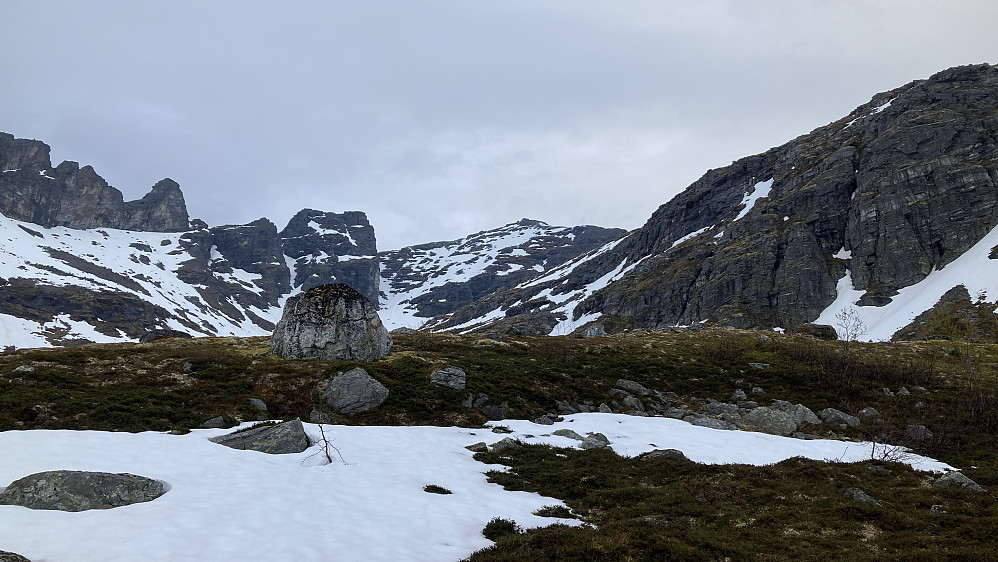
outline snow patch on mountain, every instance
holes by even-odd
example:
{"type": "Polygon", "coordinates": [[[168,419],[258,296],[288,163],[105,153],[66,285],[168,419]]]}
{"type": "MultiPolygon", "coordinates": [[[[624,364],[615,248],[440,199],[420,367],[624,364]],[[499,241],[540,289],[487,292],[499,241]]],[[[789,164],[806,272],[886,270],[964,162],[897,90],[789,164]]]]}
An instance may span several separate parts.
{"type": "Polygon", "coordinates": [[[865,292],[854,288],[850,271],[838,281],[836,300],[823,311],[815,323],[835,326],[841,338],[846,336],[837,322],[836,314],[853,310],[868,330],[858,338],[867,341],[885,341],[890,339],[897,331],[911,323],[919,314],[933,307],[946,292],[959,285],[964,285],[973,298],[982,297],[988,303],[998,303],[998,260],[989,258],[992,248],[998,245],[998,227],[995,227],[982,239],[970,249],[943,268],[934,270],[919,283],[900,289],[887,305],[879,307],[856,305],[865,292]]]}

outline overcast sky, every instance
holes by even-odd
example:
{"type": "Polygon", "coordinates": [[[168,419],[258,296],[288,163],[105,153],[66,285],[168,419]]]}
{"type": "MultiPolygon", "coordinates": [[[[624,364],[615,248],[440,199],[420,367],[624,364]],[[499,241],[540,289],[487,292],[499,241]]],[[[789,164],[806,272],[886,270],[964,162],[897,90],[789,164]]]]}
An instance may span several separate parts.
{"type": "Polygon", "coordinates": [[[281,227],[300,208],[366,211],[375,227],[381,249],[454,238],[528,217],[559,225],[641,226],[652,212],[708,170],[765,150],[845,115],[875,94],[955,65],[998,61],[998,3],[993,0],[756,0],[625,1],[548,0],[168,1],[91,1],[0,0],[0,130],[51,144],[54,163],[68,159],[91,165],[129,200],[141,197],[159,179],[170,176],[182,185],[190,214],[213,225],[245,223],[265,215],[281,227]]]}

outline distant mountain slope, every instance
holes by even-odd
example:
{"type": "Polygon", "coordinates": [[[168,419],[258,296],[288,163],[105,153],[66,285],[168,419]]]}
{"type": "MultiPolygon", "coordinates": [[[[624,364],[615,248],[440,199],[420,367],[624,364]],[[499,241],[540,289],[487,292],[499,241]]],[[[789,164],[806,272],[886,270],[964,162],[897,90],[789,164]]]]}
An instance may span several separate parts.
{"type": "Polygon", "coordinates": [[[593,226],[557,227],[538,221],[525,219],[495,229],[483,231],[458,240],[424,244],[381,253],[381,317],[387,326],[416,328],[425,325],[430,328],[447,323],[450,315],[458,309],[546,272],[570,259],[624,235],[627,231],[593,226]]]}
{"type": "Polygon", "coordinates": [[[953,68],[877,96],[845,117],[762,154],[743,158],[725,167],[711,171],[656,211],[643,227],[614,244],[565,264],[561,269],[455,312],[446,328],[469,329],[515,313],[552,316],[561,320],[553,332],[564,333],[596,319],[652,328],[709,323],[747,327],[790,327],[816,320],[827,321],[842,309],[853,305],[876,337],[889,337],[958,283],[973,291],[987,289],[988,303],[998,298],[979,273],[994,260],[947,268],[992,232],[998,220],[998,68],[988,64],[953,68]],[[904,290],[948,270],[945,282],[928,282],[932,292],[914,300],[904,290]]]}

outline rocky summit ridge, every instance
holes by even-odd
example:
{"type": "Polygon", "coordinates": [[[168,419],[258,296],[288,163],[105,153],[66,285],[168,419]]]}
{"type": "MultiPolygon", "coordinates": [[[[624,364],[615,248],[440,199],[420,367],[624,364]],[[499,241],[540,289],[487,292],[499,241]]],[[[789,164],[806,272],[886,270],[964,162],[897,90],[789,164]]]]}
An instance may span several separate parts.
{"type": "MultiPolygon", "coordinates": [[[[557,328],[563,334],[589,323],[652,328],[709,323],[739,327],[791,328],[813,321],[834,319],[832,306],[854,307],[870,324],[892,315],[894,324],[879,327],[887,337],[927,308],[911,299],[912,290],[901,296],[901,290],[925,282],[941,295],[949,288],[925,280],[985,241],[998,222],[998,67],[985,64],[953,68],[875,96],[843,118],[779,146],[710,171],[656,211],[643,227],[544,276],[454,312],[449,325],[485,329],[492,318],[547,315],[561,320],[557,328]],[[839,298],[848,293],[857,297],[849,301],[839,298]]],[[[952,283],[974,283],[973,269],[990,264],[960,265],[967,271],[952,283]]],[[[992,303],[998,294],[985,296],[992,303]]]]}

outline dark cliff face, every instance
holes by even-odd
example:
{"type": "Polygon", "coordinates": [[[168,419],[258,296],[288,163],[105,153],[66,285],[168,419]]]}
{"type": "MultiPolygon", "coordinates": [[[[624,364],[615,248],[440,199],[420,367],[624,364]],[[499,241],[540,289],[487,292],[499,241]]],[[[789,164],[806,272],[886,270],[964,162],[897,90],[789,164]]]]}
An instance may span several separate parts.
{"type": "Polygon", "coordinates": [[[375,233],[365,213],[358,211],[350,211],[343,213],[330,213],[304,208],[292,218],[280,235],[283,252],[293,261],[294,275],[291,284],[304,290],[333,281],[349,285],[377,306],[379,287],[379,263],[375,233]]]}
{"type": "Polygon", "coordinates": [[[617,263],[649,256],[631,275],[590,297],[575,310],[576,317],[591,312],[633,317],[649,328],[707,320],[739,326],[787,326],[814,320],[835,298],[837,282],[849,268],[855,288],[867,291],[862,304],[884,304],[900,289],[922,280],[934,269],[943,267],[979,241],[998,221],[998,68],[984,65],[954,68],[875,97],[847,117],[769,151],[711,171],[653,214],[645,225],[606,257],[597,272],[617,263]],[[745,217],[734,221],[745,193],[772,179],[768,197],[758,199],[745,217]],[[703,227],[708,230],[672,249],[678,239],[703,227]]]}
{"type": "Polygon", "coordinates": [[[189,229],[188,215],[183,195],[177,183],[167,178],[158,182],[149,194],[137,201],[125,202],[120,191],[111,186],[89,166],[80,167],[76,162],[66,161],[53,169],[49,156],[50,150],[48,146],[38,141],[19,139],[5,133],[0,134],[0,212],[8,217],[49,227],[62,226],[73,228],[110,228],[141,231],[178,232],[189,229]]]}
{"type": "Polygon", "coordinates": [[[576,321],[599,314],[622,319],[621,324],[657,328],[706,322],[739,327],[791,327],[815,320],[836,298],[838,281],[848,273],[855,289],[865,291],[860,306],[883,306],[901,289],[918,282],[966,252],[998,223],[998,67],[982,65],[953,68],[877,96],[844,118],[770,150],[708,172],[679,195],[657,209],[643,227],[623,238],[618,244],[585,257],[568,271],[486,297],[455,312],[441,328],[467,325],[498,309],[514,320],[519,315],[546,315],[576,321]]]}

